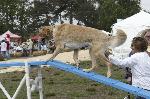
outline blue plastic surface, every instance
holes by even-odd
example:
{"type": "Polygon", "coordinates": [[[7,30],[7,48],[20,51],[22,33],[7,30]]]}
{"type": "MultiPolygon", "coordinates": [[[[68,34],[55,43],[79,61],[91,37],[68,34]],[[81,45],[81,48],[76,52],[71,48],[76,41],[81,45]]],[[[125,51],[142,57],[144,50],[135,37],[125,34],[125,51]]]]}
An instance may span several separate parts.
{"type": "MultiPolygon", "coordinates": [[[[128,84],[126,84],[117,80],[116,80],[109,78],[106,77],[102,75],[92,72],[85,72],[81,70],[83,69],[79,68],[76,68],[76,67],[69,64],[66,64],[62,62],[55,60],[46,62],[42,61],[32,61],[27,63],[31,66],[35,66],[35,67],[39,65],[49,65],[56,68],[66,71],[73,73],[82,77],[89,78],[87,79],[93,80],[97,82],[102,83],[106,85],[112,86],[113,87],[124,91],[129,92],[136,95],[145,97],[146,99],[150,99],[150,91],[147,91],[143,89],[132,86],[128,84]]],[[[4,67],[17,66],[25,66],[25,63],[23,62],[0,62],[0,67],[4,67]]]]}
{"type": "Polygon", "coordinates": [[[79,69],[74,66],[67,64],[57,61],[49,61],[47,64],[60,69],[76,74],[82,77],[84,77],[98,82],[102,83],[106,85],[108,85],[121,90],[132,93],[133,94],[145,97],[146,99],[150,99],[150,91],[147,91],[143,89],[132,86],[128,84],[126,84],[117,80],[116,80],[109,78],[108,78],[104,76],[93,72],[90,72],[86,73],[88,72],[83,72],[82,69],[79,69]]]}

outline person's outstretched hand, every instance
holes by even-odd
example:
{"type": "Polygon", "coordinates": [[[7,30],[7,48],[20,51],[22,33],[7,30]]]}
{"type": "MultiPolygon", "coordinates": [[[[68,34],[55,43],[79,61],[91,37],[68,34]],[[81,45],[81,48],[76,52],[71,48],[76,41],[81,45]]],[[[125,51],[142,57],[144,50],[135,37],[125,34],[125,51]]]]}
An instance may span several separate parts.
{"type": "Polygon", "coordinates": [[[106,49],[104,53],[106,58],[108,58],[110,54],[111,56],[112,54],[112,49],[108,48],[107,51],[106,49]]]}

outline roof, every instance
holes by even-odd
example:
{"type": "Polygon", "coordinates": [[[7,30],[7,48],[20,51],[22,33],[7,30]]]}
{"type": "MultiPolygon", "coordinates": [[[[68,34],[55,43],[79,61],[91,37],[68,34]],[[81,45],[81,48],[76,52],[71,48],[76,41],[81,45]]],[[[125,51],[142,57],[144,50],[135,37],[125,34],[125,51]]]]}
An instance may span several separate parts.
{"type": "Polygon", "coordinates": [[[142,11],[138,12],[140,13],[134,14],[134,15],[127,18],[114,24],[113,25],[113,26],[122,27],[126,27],[127,28],[132,26],[133,27],[149,26],[150,26],[150,19],[149,21],[150,17],[150,14],[146,12],[142,11]]]}
{"type": "Polygon", "coordinates": [[[32,40],[37,40],[43,38],[37,34],[37,35],[31,37],[32,40]]]}

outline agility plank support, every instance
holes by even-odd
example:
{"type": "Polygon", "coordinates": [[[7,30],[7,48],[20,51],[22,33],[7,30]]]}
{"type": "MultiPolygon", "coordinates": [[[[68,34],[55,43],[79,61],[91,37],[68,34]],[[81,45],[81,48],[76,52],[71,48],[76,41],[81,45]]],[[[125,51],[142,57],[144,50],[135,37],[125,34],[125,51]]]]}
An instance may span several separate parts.
{"type": "MultiPolygon", "coordinates": [[[[102,75],[92,72],[84,72],[81,68],[77,68],[74,66],[67,64],[64,63],[59,61],[53,60],[55,61],[50,61],[46,62],[42,61],[34,61],[28,62],[28,66],[29,64],[31,68],[33,66],[38,67],[40,65],[49,65],[49,67],[54,67],[58,69],[64,70],[65,71],[70,72],[82,77],[104,84],[118,89],[121,90],[132,93],[133,94],[144,97],[147,99],[150,99],[150,91],[147,91],[143,89],[132,86],[119,81],[120,80],[116,80],[109,78],[108,78],[102,75]]],[[[23,62],[0,62],[0,67],[4,67],[17,66],[25,66],[25,63],[23,62]]],[[[41,96],[43,97],[42,91],[40,91],[41,96]]],[[[41,80],[40,86],[42,86],[42,82],[41,80]]],[[[41,72],[38,73],[41,75],[41,72]]],[[[41,97],[40,99],[42,99],[41,97]]]]}
{"type": "Polygon", "coordinates": [[[8,99],[16,99],[17,96],[25,83],[26,83],[27,93],[27,99],[32,99],[31,94],[32,94],[32,90],[33,86],[38,88],[39,93],[39,97],[41,97],[38,99],[43,99],[43,92],[42,81],[42,77],[41,66],[39,65],[44,65],[45,63],[46,62],[38,61],[34,61],[30,62],[0,62],[0,67],[5,67],[20,66],[24,66],[25,68],[25,74],[21,81],[20,82],[20,83],[15,92],[13,96],[11,97],[10,95],[0,81],[0,87],[3,92],[7,98],[8,99]],[[37,85],[31,84],[30,74],[30,70],[33,69],[30,67],[34,67],[38,68],[38,74],[35,80],[32,79],[32,82],[36,82],[34,81],[36,80],[37,85]]]}

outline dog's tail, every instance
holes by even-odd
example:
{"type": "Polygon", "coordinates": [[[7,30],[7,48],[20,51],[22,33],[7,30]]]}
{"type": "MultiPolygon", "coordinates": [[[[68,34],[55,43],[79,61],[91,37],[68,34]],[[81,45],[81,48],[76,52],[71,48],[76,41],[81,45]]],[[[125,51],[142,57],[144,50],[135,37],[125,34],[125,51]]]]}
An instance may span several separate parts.
{"type": "Polygon", "coordinates": [[[112,40],[112,46],[113,48],[121,45],[126,41],[127,37],[126,33],[122,30],[120,29],[118,29],[116,34],[117,35],[113,37],[112,40]]]}

